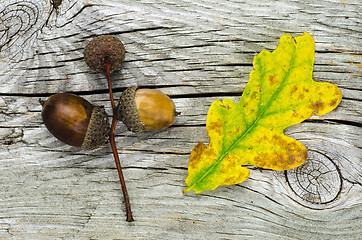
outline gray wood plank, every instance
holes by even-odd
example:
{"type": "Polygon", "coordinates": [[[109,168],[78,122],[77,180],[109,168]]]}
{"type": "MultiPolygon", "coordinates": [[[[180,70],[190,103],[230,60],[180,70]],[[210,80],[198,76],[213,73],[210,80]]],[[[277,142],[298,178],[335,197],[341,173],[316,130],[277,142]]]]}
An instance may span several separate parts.
{"type": "Polygon", "coordinates": [[[269,1],[169,0],[165,1],[65,0],[54,10],[51,1],[31,0],[2,0],[0,10],[0,239],[202,239],[206,236],[211,239],[361,239],[362,148],[360,139],[362,134],[361,122],[361,4],[357,1],[310,0],[304,1],[269,1]],[[214,100],[231,99],[238,103],[249,77],[254,57],[263,49],[274,51],[281,35],[287,33],[296,36],[308,31],[314,37],[316,44],[314,75],[315,81],[327,81],[340,87],[344,97],[337,109],[321,117],[314,116],[310,119],[286,129],[285,134],[302,142],[310,152],[307,162],[299,168],[282,172],[260,169],[250,166],[251,176],[247,181],[233,186],[225,186],[199,194],[189,193],[183,196],[189,153],[199,141],[208,142],[205,126],[208,108],[214,100]],[[117,99],[125,88],[132,85],[156,88],[170,95],[181,113],[172,127],[160,131],[137,133],[130,132],[120,123],[116,130],[116,139],[136,222],[126,223],[122,194],[111,150],[108,145],[92,151],[82,151],[59,142],[48,132],[42,122],[38,100],[58,92],[74,92],[99,105],[105,105],[107,113],[111,113],[106,82],[103,75],[92,72],[83,61],[83,50],[88,41],[98,34],[113,34],[124,42],[127,52],[124,67],[112,75],[115,95],[117,99]]]}

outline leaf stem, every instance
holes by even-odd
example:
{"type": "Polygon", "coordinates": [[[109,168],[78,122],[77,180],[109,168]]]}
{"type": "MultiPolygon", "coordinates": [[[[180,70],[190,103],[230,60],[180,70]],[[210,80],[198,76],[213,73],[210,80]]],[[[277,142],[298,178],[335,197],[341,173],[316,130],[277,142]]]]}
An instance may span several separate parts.
{"type": "Polygon", "coordinates": [[[129,198],[121,166],[118,153],[116,146],[114,134],[115,132],[115,128],[117,123],[117,119],[115,117],[115,106],[112,89],[111,83],[110,70],[110,62],[108,57],[106,57],[104,63],[109,90],[110,97],[113,114],[112,115],[112,120],[110,138],[110,142],[115,161],[120,181],[123,193],[125,206],[126,207],[127,221],[130,222],[134,221],[132,214],[131,209],[129,198]]]}

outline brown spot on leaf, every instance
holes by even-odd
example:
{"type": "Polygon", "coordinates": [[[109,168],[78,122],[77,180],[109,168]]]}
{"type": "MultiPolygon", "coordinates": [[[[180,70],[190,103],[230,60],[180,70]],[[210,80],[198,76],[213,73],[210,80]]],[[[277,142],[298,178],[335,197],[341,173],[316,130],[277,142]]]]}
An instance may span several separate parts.
{"type": "Polygon", "coordinates": [[[231,130],[229,135],[233,136],[234,135],[238,135],[241,131],[239,126],[236,126],[231,130]]]}
{"type": "Polygon", "coordinates": [[[251,163],[255,166],[259,167],[264,168],[266,160],[265,154],[261,155],[263,154],[259,154],[258,156],[254,157],[253,161],[255,162],[253,163],[251,163]]]}
{"type": "Polygon", "coordinates": [[[271,85],[276,84],[277,83],[277,79],[275,75],[268,75],[268,77],[267,77],[270,84],[271,85]]]}
{"type": "Polygon", "coordinates": [[[268,140],[266,136],[264,134],[263,136],[257,139],[258,146],[259,145],[264,143],[262,142],[267,142],[268,140]]]}
{"type": "Polygon", "coordinates": [[[303,160],[303,162],[307,159],[308,155],[308,153],[306,149],[302,149],[304,150],[300,151],[299,156],[299,158],[303,160]]]}
{"type": "Polygon", "coordinates": [[[292,151],[287,151],[288,153],[287,158],[289,166],[290,165],[294,165],[294,164],[296,160],[296,158],[292,151]]]}
{"type": "Polygon", "coordinates": [[[281,136],[275,135],[272,137],[272,143],[278,145],[285,146],[289,143],[288,142],[284,140],[281,136]]]}
{"type": "Polygon", "coordinates": [[[232,108],[229,106],[225,106],[224,104],[220,106],[227,109],[228,109],[228,110],[232,108]]]}
{"type": "Polygon", "coordinates": [[[221,119],[216,120],[218,121],[214,121],[209,124],[207,128],[209,132],[210,131],[213,131],[220,135],[221,134],[221,130],[223,126],[221,122],[221,119]]]}
{"type": "Polygon", "coordinates": [[[296,85],[291,89],[290,93],[291,95],[295,93],[298,89],[298,86],[296,85]]]}
{"type": "Polygon", "coordinates": [[[196,168],[198,167],[196,166],[200,163],[199,159],[203,152],[206,148],[205,144],[201,142],[194,147],[192,152],[190,156],[189,163],[189,169],[196,168]]]}
{"type": "Polygon", "coordinates": [[[327,105],[332,107],[336,105],[337,101],[335,98],[334,100],[331,100],[333,101],[329,103],[329,104],[327,105]]]}
{"type": "Polygon", "coordinates": [[[291,117],[294,118],[300,118],[300,114],[299,114],[294,110],[293,109],[293,113],[291,117]]]}
{"type": "Polygon", "coordinates": [[[234,168],[236,163],[235,164],[235,160],[232,155],[227,155],[224,159],[222,163],[222,168],[220,169],[221,171],[226,173],[230,171],[230,169],[234,168]]]}
{"type": "Polygon", "coordinates": [[[317,110],[322,110],[325,106],[325,104],[323,102],[317,101],[316,102],[312,102],[310,107],[313,109],[319,111],[317,110]]]}
{"type": "Polygon", "coordinates": [[[253,91],[250,97],[253,99],[256,97],[257,93],[256,91],[253,91]]]}

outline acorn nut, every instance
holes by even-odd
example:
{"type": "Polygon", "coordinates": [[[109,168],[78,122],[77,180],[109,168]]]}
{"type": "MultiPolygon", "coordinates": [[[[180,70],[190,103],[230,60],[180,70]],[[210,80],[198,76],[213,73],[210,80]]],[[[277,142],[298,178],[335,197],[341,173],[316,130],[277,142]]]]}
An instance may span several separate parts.
{"type": "Polygon", "coordinates": [[[139,89],[135,86],[126,89],[121,96],[118,105],[115,110],[115,117],[123,122],[128,128],[130,131],[137,132],[148,130],[154,130],[168,127],[173,124],[176,116],[175,105],[169,96],[159,91],[152,89],[139,89]]]}
{"type": "Polygon", "coordinates": [[[69,145],[79,147],[83,150],[90,150],[101,146],[109,140],[110,132],[110,128],[108,118],[103,107],[93,105],[83,98],[74,94],[66,93],[59,93],[51,96],[45,101],[38,100],[42,103],[42,117],[45,125],[52,134],[61,141],[69,145]]]}
{"type": "Polygon", "coordinates": [[[110,71],[111,73],[121,67],[125,57],[125,49],[123,43],[116,37],[109,35],[103,35],[93,38],[86,46],[84,52],[84,59],[89,68],[96,71],[101,73],[106,74],[105,63],[110,64],[110,71]]]}

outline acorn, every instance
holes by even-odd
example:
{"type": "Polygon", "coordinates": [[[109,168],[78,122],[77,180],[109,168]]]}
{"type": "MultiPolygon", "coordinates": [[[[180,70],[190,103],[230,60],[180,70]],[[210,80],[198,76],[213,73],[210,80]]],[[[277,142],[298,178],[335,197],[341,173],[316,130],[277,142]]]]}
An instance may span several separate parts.
{"type": "Polygon", "coordinates": [[[121,67],[125,58],[125,48],[122,42],[116,37],[109,35],[102,35],[94,38],[86,45],[84,52],[84,59],[89,68],[96,71],[101,73],[106,74],[105,64],[110,64],[110,73],[111,73],[121,67]]]}
{"type": "Polygon", "coordinates": [[[139,132],[147,130],[154,130],[166,128],[170,126],[174,123],[175,117],[178,114],[175,110],[175,105],[169,96],[159,91],[152,89],[139,89],[135,85],[126,89],[122,94],[115,110],[115,117],[126,125],[128,129],[134,132],[139,132]]]}
{"type": "Polygon", "coordinates": [[[38,100],[42,103],[42,118],[45,125],[52,134],[61,141],[69,145],[79,147],[83,150],[88,150],[100,147],[109,140],[110,132],[109,120],[103,107],[99,106],[93,105],[83,98],[74,94],[66,93],[59,93],[51,96],[45,101],[38,100]]]}

